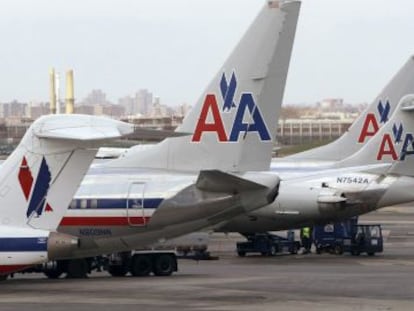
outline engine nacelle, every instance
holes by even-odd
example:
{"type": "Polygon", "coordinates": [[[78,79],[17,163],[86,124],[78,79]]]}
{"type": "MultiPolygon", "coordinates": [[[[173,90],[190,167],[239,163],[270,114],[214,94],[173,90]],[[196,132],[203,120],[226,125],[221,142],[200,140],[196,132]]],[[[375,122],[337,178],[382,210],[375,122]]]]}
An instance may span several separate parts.
{"type": "Polygon", "coordinates": [[[48,258],[49,260],[66,258],[71,256],[72,252],[79,248],[79,242],[80,242],[79,238],[66,234],[55,232],[51,232],[48,237],[47,246],[48,258]]]}
{"type": "Polygon", "coordinates": [[[303,219],[325,217],[331,217],[346,209],[347,198],[343,192],[331,188],[319,187],[303,187],[299,185],[294,187],[290,186],[282,189],[277,199],[276,200],[278,204],[273,206],[277,209],[276,214],[284,214],[284,218],[287,218],[289,214],[296,212],[295,220],[296,219],[304,218],[303,219]]]}
{"type": "Polygon", "coordinates": [[[346,203],[347,199],[344,193],[334,189],[328,188],[322,188],[318,196],[317,201],[320,213],[324,215],[331,216],[335,216],[339,212],[343,212],[346,208],[346,203]]]}

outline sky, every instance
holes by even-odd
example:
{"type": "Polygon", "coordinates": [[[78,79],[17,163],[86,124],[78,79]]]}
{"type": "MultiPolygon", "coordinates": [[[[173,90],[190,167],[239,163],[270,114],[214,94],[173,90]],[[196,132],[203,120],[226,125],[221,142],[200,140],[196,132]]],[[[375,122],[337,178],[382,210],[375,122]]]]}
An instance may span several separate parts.
{"type": "MultiPolygon", "coordinates": [[[[99,88],[105,91],[111,101],[116,102],[119,97],[130,95],[142,88],[147,88],[165,104],[178,105],[185,102],[191,104],[197,100],[206,85],[219,68],[263,5],[265,0],[119,0],[2,0],[0,15],[0,103],[16,99],[23,101],[48,101],[48,71],[52,66],[63,75],[67,69],[73,68],[75,76],[75,98],[80,101],[93,89],[99,88]]],[[[368,102],[374,98],[414,51],[414,0],[303,0],[293,51],[286,89],[284,103],[312,103],[328,97],[340,97],[351,103],[368,102]]]]}

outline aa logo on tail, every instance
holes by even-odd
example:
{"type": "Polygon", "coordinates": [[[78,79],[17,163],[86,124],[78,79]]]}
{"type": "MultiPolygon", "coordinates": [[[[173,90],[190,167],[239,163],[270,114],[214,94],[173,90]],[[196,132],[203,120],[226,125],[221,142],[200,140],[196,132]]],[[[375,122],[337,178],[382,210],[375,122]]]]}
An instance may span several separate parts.
{"type": "Polygon", "coordinates": [[[18,177],[19,183],[23,192],[25,199],[29,202],[26,214],[27,218],[33,216],[38,217],[44,212],[52,212],[53,210],[51,206],[46,201],[47,193],[50,186],[51,176],[50,172],[49,167],[44,157],[42,159],[39,170],[36,180],[33,185],[34,180],[30,168],[25,157],[24,156],[19,170],[18,177]]]}
{"type": "Polygon", "coordinates": [[[365,119],[358,139],[358,143],[365,143],[366,138],[369,138],[375,135],[378,131],[381,125],[386,123],[388,121],[389,115],[391,108],[390,104],[388,100],[383,104],[381,100],[380,100],[377,106],[379,120],[374,113],[368,113],[365,119]]]}
{"type": "Polygon", "coordinates": [[[377,155],[377,160],[381,160],[385,157],[391,157],[391,159],[395,161],[397,160],[404,161],[407,155],[414,155],[414,138],[412,133],[404,133],[404,127],[402,123],[394,123],[392,129],[392,133],[390,134],[388,133],[383,135],[379,148],[377,155]],[[402,142],[402,146],[398,157],[397,146],[401,144],[402,142]]]}
{"type": "Polygon", "coordinates": [[[203,134],[207,132],[215,133],[219,142],[237,142],[241,136],[245,135],[249,132],[255,132],[261,141],[271,141],[271,136],[259,108],[256,103],[252,93],[246,92],[241,93],[237,102],[235,96],[237,89],[237,78],[234,71],[228,81],[224,72],[220,81],[220,93],[221,111],[220,111],[216,94],[206,94],[199,118],[192,138],[192,142],[200,142],[203,134]],[[226,131],[226,127],[221,114],[227,114],[232,112],[234,115],[229,133],[226,131]],[[210,115],[211,121],[207,120],[210,115]]]}

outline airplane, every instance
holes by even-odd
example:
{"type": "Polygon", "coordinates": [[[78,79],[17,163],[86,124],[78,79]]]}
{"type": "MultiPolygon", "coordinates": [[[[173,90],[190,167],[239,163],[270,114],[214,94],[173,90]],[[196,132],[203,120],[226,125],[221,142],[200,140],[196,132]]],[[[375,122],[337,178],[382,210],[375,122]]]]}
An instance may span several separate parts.
{"type": "MultiPolygon", "coordinates": [[[[329,144],[289,156],[272,159],[270,170],[282,177],[281,193],[274,203],[244,215],[240,215],[205,231],[228,232],[240,232],[246,235],[297,228],[315,223],[323,223],[335,219],[334,213],[323,210],[318,211],[315,201],[317,197],[300,196],[296,193],[303,193],[299,189],[289,190],[290,187],[285,187],[284,177],[289,176],[290,180],[295,176],[299,177],[305,174],[311,174],[323,170],[332,169],[337,162],[346,158],[363,148],[378,131],[388,120],[395,110],[400,100],[407,94],[414,94],[414,56],[411,56],[387,84],[380,93],[356,120],[342,137],[329,144]]],[[[188,235],[167,243],[171,245],[177,244],[182,246],[189,241],[193,244],[193,237],[188,235]]],[[[347,177],[337,177],[350,181],[347,177]]],[[[202,234],[193,234],[197,238],[202,234]]],[[[341,219],[340,213],[335,218],[341,219]]],[[[204,231],[203,239],[207,238],[204,231]]]]}
{"type": "Polygon", "coordinates": [[[266,3],[241,40],[220,69],[177,131],[192,135],[167,138],[159,144],[129,148],[119,159],[91,166],[59,226],[57,231],[79,237],[79,246],[70,253],[55,259],[64,260],[74,258],[83,258],[108,253],[128,251],[215,225],[238,215],[246,213],[272,203],[276,198],[280,181],[277,175],[268,173],[276,130],[277,119],[283,96],[300,7],[300,1],[266,1],[266,3]]]}
{"type": "MultiPolygon", "coordinates": [[[[271,164],[271,171],[300,171],[305,169],[312,170],[328,167],[337,161],[342,160],[353,154],[364,146],[377,132],[386,122],[392,114],[400,101],[405,95],[414,93],[414,55],[412,55],[386,85],[379,94],[364,111],[360,114],[347,131],[339,138],[332,142],[325,145],[283,157],[273,157],[271,164]]],[[[110,158],[117,158],[128,152],[128,148],[100,148],[98,152],[97,158],[101,159],[110,158]]],[[[150,145],[138,145],[133,148],[148,148],[150,145]]]]}
{"type": "Polygon", "coordinates": [[[15,150],[2,165],[0,173],[0,203],[1,208],[0,243],[0,274],[3,279],[9,274],[23,269],[29,266],[44,262],[66,253],[77,246],[79,242],[78,237],[56,232],[57,228],[82,179],[94,158],[98,146],[110,139],[117,138],[132,132],[133,126],[122,122],[100,117],[76,115],[52,115],[39,118],[30,127],[15,150]]]}
{"type": "MultiPolygon", "coordinates": [[[[226,213],[226,217],[199,218],[200,212],[187,216],[187,211],[169,208],[172,204],[178,206],[186,201],[174,196],[176,189],[166,197],[160,197],[159,193],[169,193],[172,179],[181,188],[181,182],[190,176],[195,180],[193,170],[218,168],[226,171],[267,170],[264,160],[269,160],[272,146],[268,146],[265,132],[269,125],[268,119],[272,114],[269,109],[265,116],[266,121],[261,122],[260,114],[264,110],[257,101],[258,109],[246,103],[257,98],[268,98],[269,94],[252,96],[250,91],[237,93],[238,81],[246,81],[232,72],[223,74],[219,72],[202,99],[178,130],[184,132],[193,132],[191,143],[200,143],[204,146],[191,144],[185,137],[168,139],[159,145],[131,148],[118,159],[102,166],[93,167],[85,179],[60,226],[59,231],[81,236],[82,247],[72,253],[71,257],[84,257],[105,252],[126,251],[207,227],[213,227],[218,230],[246,232],[246,222],[225,221],[235,213],[226,213]],[[246,110],[232,115],[224,114],[241,107],[249,109],[251,124],[245,121],[246,110]],[[222,106],[218,108],[216,94],[222,94],[222,106]],[[165,172],[168,168],[176,173],[166,177],[165,172]],[[244,144],[236,146],[242,132],[244,144]],[[164,189],[159,191],[160,181],[164,181],[164,189]],[[268,147],[264,156],[262,145],[268,147]],[[125,169],[129,177],[125,180],[125,169]],[[150,184],[156,180],[156,187],[150,184]],[[233,144],[225,144],[233,139],[233,144]],[[223,145],[217,146],[217,140],[223,145]],[[216,158],[217,153],[223,158],[216,158]],[[235,97],[240,99],[235,103],[235,97]]],[[[373,187],[387,188],[379,180],[381,174],[369,179],[361,177],[388,166],[363,163],[349,167],[340,167],[335,163],[320,173],[302,172],[301,179],[282,175],[279,197],[271,204],[245,216],[250,226],[248,230],[255,232],[277,227],[282,229],[305,224],[310,222],[325,221],[366,212],[379,207],[369,200],[371,194],[380,195],[381,191],[372,191],[368,188],[350,193],[346,183],[368,183],[373,187]],[[333,186],[330,178],[344,182],[342,188],[333,186]],[[258,219],[264,210],[266,215],[258,219]],[[348,176],[355,173],[356,179],[348,176]],[[287,222],[285,216],[290,216],[287,222]]],[[[232,176],[249,179],[253,176],[275,176],[272,172],[251,173],[232,176]]],[[[281,7],[287,11],[298,2],[285,2],[281,7]]],[[[210,186],[222,178],[214,178],[209,181],[210,186]]],[[[194,194],[185,192],[185,199],[194,194]]],[[[232,65],[239,72],[243,72],[238,66],[232,65]]],[[[365,142],[365,150],[372,140],[365,142]]],[[[258,35],[253,31],[249,31],[250,35],[258,35]]],[[[245,37],[239,46],[244,46],[245,37]]],[[[224,176],[224,185],[229,182],[224,176]]],[[[280,97],[280,89],[275,92],[280,97]]],[[[243,212],[248,210],[245,204],[243,212]]],[[[264,68],[259,63],[257,68],[264,68]]],[[[266,83],[261,91],[266,90],[266,83]]]]}
{"type": "Polygon", "coordinates": [[[281,179],[279,195],[273,204],[246,215],[237,217],[216,227],[215,231],[226,232],[236,232],[251,233],[284,230],[353,217],[387,206],[410,202],[414,200],[414,195],[411,190],[414,185],[414,163],[413,159],[414,149],[414,121],[413,117],[414,105],[414,95],[406,95],[400,101],[392,116],[360,150],[345,159],[336,162],[329,167],[305,172],[300,175],[290,172],[277,172],[281,179]]]}
{"type": "Polygon", "coordinates": [[[272,164],[272,168],[280,170],[291,168],[305,167],[328,166],[337,161],[342,160],[350,156],[362,148],[377,132],[387,121],[394,111],[400,101],[405,95],[414,93],[414,55],[412,55],[392,78],[380,93],[353,123],[346,133],[336,140],[328,144],[305,151],[281,158],[274,158],[272,164]]]}
{"type": "MultiPolygon", "coordinates": [[[[244,116],[233,115],[234,120],[239,120],[240,123],[233,136],[233,127],[222,120],[232,119],[222,117],[213,96],[205,96],[203,106],[199,106],[198,111],[192,114],[193,125],[188,123],[178,130],[190,132],[196,128],[191,142],[206,141],[205,148],[200,150],[180,142],[189,142],[184,139],[168,140],[155,147],[137,148],[133,148],[123,155],[121,159],[113,162],[109,165],[93,168],[78,193],[58,231],[67,231],[82,237],[82,248],[70,254],[73,256],[90,256],[97,253],[127,250],[189,232],[218,223],[218,229],[226,217],[195,223],[194,218],[183,219],[180,211],[170,209],[166,214],[158,213],[166,199],[152,200],[151,193],[147,187],[151,178],[160,179],[165,178],[163,170],[171,169],[184,176],[195,168],[218,168],[230,171],[249,169],[261,170],[264,166],[262,161],[240,161],[247,159],[257,160],[256,156],[250,157],[239,150],[232,159],[227,156],[234,153],[224,149],[225,162],[217,163],[213,154],[217,149],[211,146],[217,140],[223,143],[236,137],[244,131],[246,141],[248,141],[250,132],[255,132],[264,142],[266,137],[260,126],[260,117],[254,116],[256,110],[254,104],[249,116],[254,122],[245,124],[244,116]],[[125,167],[130,171],[130,178],[118,192],[109,186],[110,181],[125,173],[125,167]],[[107,196],[97,198],[93,185],[97,180],[101,181],[102,187],[97,192],[107,192],[107,196]],[[137,163],[141,163],[146,172],[150,172],[148,176],[142,175],[142,170],[136,170],[137,163]],[[196,154],[187,162],[181,160],[182,154],[196,154]],[[126,198],[118,204],[111,205],[118,197],[126,198]],[[130,199],[134,203],[134,207],[129,207],[130,199]],[[170,216],[169,220],[158,220],[162,217],[166,219],[170,216]],[[160,162],[159,155],[165,156],[160,162]],[[155,221],[157,213],[160,217],[155,221]]],[[[359,205],[344,198],[338,199],[331,189],[325,189],[329,183],[321,182],[314,175],[312,181],[319,185],[315,188],[309,187],[309,174],[305,179],[295,180],[288,185],[293,189],[290,193],[286,191],[288,207],[311,203],[311,208],[299,216],[308,216],[305,221],[327,219],[349,214],[349,211],[332,215],[333,210],[328,208],[349,204],[359,205]],[[305,200],[299,200],[296,190],[305,190],[305,200]],[[302,182],[308,186],[297,189],[293,187],[302,182]],[[318,200],[320,195],[323,199],[315,203],[313,199],[318,200]],[[309,190],[316,190],[309,195],[309,190]]],[[[228,73],[221,75],[220,91],[214,92],[223,96],[223,112],[227,112],[238,106],[226,98],[234,97],[232,88],[239,80],[236,75],[228,73]]],[[[345,174],[344,172],[362,172],[385,167],[362,165],[355,168],[335,168],[322,174],[345,174]]],[[[260,211],[276,205],[277,210],[272,209],[273,214],[298,216],[301,212],[280,206],[280,196],[274,203],[259,210],[260,211]]],[[[362,201],[362,212],[376,207],[362,201]]],[[[250,100],[248,93],[242,93],[239,99],[250,100]]],[[[296,216],[293,225],[303,224],[303,219],[299,221],[296,216]]],[[[210,185],[219,180],[219,178],[210,180],[210,185]]],[[[243,148],[223,147],[231,150],[243,148]]],[[[354,181],[346,176],[342,180],[354,181]]],[[[281,219],[285,224],[291,226],[292,222],[288,223],[281,219]]],[[[288,4],[281,5],[287,10],[288,4]]],[[[249,109],[249,104],[239,105],[238,107],[245,105],[249,109]]]]}

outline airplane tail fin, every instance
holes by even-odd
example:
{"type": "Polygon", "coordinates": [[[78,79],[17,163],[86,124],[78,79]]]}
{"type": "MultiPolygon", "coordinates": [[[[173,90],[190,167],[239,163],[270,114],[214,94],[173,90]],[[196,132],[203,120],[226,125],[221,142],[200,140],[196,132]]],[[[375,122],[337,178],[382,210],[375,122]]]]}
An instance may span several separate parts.
{"type": "Polygon", "coordinates": [[[414,93],[414,56],[411,56],[400,70],[396,74],[375,99],[359,117],[355,121],[346,133],[332,143],[287,157],[286,158],[292,160],[309,160],[338,161],[352,155],[367,144],[368,142],[385,123],[393,113],[399,102],[405,95],[414,93]]]}
{"type": "Polygon", "coordinates": [[[407,95],[400,100],[393,114],[385,125],[379,129],[378,133],[361,149],[353,155],[337,163],[336,166],[341,167],[356,166],[376,164],[389,164],[389,166],[384,165],[381,173],[386,174],[390,174],[406,176],[414,176],[414,95],[407,95]]]}
{"type": "Polygon", "coordinates": [[[1,220],[2,224],[14,227],[41,229],[50,231],[56,229],[71,201],[97,150],[102,141],[122,136],[132,132],[132,126],[125,123],[105,118],[81,115],[48,115],[40,118],[33,123],[24,136],[18,146],[3,164],[0,173],[0,198],[1,220]]]}
{"type": "Polygon", "coordinates": [[[110,166],[127,167],[131,166],[190,171],[217,169],[228,171],[261,170],[269,168],[279,112],[284,91],[300,6],[300,2],[291,0],[267,1],[263,8],[223,66],[208,86],[197,103],[184,120],[178,131],[192,134],[186,137],[176,137],[167,139],[144,152],[130,152],[122,158],[111,162],[110,166]]]}

